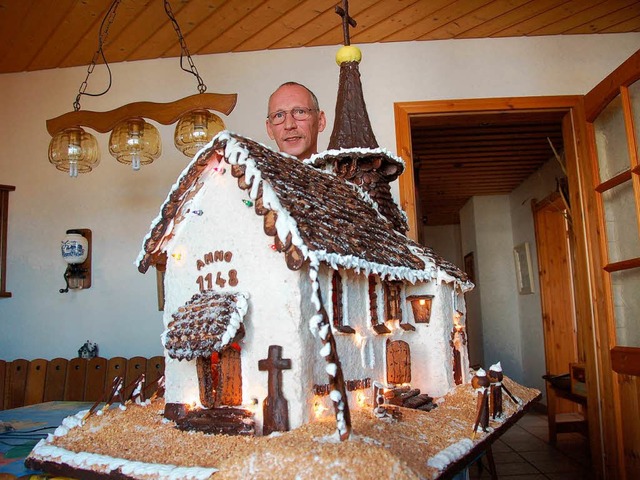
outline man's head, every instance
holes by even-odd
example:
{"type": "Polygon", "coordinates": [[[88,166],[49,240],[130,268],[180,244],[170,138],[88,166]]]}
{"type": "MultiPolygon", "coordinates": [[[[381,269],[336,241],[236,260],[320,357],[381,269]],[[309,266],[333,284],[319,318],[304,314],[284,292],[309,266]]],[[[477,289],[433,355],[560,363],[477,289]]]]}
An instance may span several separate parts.
{"type": "Polygon", "coordinates": [[[323,131],[326,125],[326,120],[324,112],[320,110],[316,96],[309,89],[302,85],[294,82],[288,82],[281,85],[269,98],[266,126],[269,137],[275,141],[280,151],[295,156],[300,159],[305,159],[317,152],[317,140],[319,132],[323,131]]]}

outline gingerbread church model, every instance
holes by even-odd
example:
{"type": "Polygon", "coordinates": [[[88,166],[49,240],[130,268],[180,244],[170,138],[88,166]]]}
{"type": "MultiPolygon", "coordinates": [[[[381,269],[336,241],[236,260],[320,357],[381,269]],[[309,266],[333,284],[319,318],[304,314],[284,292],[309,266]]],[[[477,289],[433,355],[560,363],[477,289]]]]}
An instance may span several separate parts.
{"type": "Polygon", "coordinates": [[[303,162],[234,133],[222,132],[194,158],[175,183],[146,237],[137,264],[143,274],[152,264],[164,271],[165,299],[164,308],[166,368],[165,415],[183,427],[218,433],[257,434],[296,428],[333,409],[341,440],[350,436],[350,409],[381,407],[377,392],[422,391],[424,397],[446,394],[458,383],[468,381],[468,358],[464,336],[464,293],[473,287],[464,273],[429,249],[406,238],[406,217],[392,198],[389,184],[403,172],[404,161],[377,146],[366,111],[357,60],[342,62],[334,129],[328,150],[303,162]]]}

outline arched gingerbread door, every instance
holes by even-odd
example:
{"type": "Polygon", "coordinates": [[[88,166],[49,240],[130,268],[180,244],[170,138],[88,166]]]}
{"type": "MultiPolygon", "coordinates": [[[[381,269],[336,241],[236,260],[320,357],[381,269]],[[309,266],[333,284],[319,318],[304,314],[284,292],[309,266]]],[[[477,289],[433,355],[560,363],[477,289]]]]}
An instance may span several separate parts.
{"type": "Polygon", "coordinates": [[[394,341],[387,340],[386,351],[387,381],[388,384],[401,384],[410,383],[411,379],[411,365],[410,348],[408,343],[400,340],[394,341]]]}

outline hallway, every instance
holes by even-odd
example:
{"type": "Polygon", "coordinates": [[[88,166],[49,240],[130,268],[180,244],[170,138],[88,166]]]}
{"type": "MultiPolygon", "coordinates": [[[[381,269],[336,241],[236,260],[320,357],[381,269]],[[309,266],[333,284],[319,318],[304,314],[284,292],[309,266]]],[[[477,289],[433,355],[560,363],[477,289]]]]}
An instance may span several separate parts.
{"type": "MultiPolygon", "coordinates": [[[[588,480],[593,478],[589,453],[588,439],[577,433],[564,433],[558,435],[557,445],[553,446],[548,444],[548,437],[547,416],[536,412],[527,414],[515,425],[497,440],[493,445],[493,454],[499,480],[588,480]]],[[[477,462],[470,467],[469,476],[470,480],[492,478],[487,469],[487,459],[483,457],[481,461],[482,469],[477,462]]]]}

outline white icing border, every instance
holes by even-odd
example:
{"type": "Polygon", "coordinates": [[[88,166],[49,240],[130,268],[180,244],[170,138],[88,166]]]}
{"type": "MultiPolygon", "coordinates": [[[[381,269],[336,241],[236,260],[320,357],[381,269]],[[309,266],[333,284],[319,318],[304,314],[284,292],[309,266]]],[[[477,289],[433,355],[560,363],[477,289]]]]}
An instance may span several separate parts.
{"type": "Polygon", "coordinates": [[[133,476],[143,475],[156,476],[160,479],[173,480],[207,480],[219,469],[207,467],[183,467],[170,464],[160,464],[135,461],[112,457],[106,455],[83,452],[75,452],[52,445],[54,438],[64,436],[72,429],[82,425],[82,419],[89,410],[83,410],[75,415],[65,418],[62,423],[55,431],[53,435],[49,434],[47,438],[39,441],[28,457],[42,461],[52,461],[66,464],[73,468],[96,471],[106,474],[119,468],[123,474],[133,476]]]}

